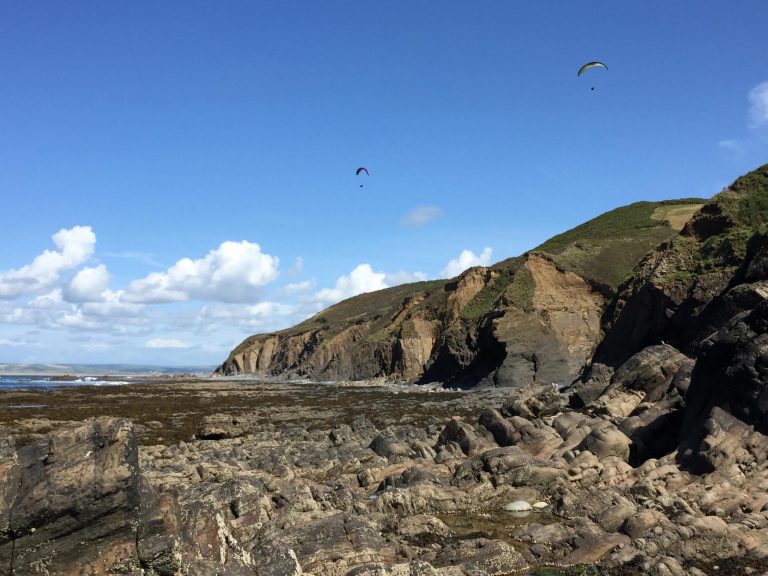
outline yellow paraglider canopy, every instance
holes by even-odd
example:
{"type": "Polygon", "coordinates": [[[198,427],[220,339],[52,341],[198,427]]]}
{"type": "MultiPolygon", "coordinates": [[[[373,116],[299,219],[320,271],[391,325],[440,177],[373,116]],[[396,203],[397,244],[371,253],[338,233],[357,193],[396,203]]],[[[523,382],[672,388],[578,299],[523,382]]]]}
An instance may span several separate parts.
{"type": "Polygon", "coordinates": [[[579,76],[587,70],[591,68],[597,67],[601,67],[607,69],[609,68],[604,63],[597,61],[592,61],[594,62],[589,62],[583,65],[578,71],[577,76],[579,76]]]}

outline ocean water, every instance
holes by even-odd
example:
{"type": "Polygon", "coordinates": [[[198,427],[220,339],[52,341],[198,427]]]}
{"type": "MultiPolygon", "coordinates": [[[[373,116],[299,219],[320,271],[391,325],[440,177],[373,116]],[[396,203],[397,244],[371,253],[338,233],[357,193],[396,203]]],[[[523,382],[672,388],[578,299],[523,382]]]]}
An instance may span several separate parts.
{"type": "Polygon", "coordinates": [[[54,377],[42,376],[12,375],[0,375],[0,391],[5,390],[12,390],[30,388],[47,389],[63,387],[86,386],[112,386],[129,384],[130,380],[101,380],[95,377],[87,376],[80,377],[70,380],[58,380],[54,377]]]}

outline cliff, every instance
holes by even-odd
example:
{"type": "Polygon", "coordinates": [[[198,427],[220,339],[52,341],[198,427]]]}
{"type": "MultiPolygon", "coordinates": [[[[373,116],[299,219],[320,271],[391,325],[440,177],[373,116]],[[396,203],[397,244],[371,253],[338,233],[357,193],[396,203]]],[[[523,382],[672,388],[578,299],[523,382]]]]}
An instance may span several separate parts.
{"type": "Polygon", "coordinates": [[[616,209],[555,237],[531,251],[488,267],[475,267],[452,279],[408,284],[348,299],[285,331],[250,336],[237,347],[215,373],[225,375],[244,373],[332,380],[381,378],[424,383],[438,380],[452,386],[518,386],[534,382],[571,382],[591,357],[601,333],[600,317],[618,286],[640,259],[658,244],[673,237],[704,201],[695,199],[659,202],[641,202],[616,209]]]}
{"type": "Polygon", "coordinates": [[[644,257],[606,311],[603,327],[606,335],[596,352],[594,360],[615,367],[646,346],[665,341],[689,355],[697,356],[700,341],[719,327],[723,319],[710,304],[736,281],[736,272],[746,263],[749,239],[768,229],[768,163],[739,178],[730,186],[707,202],[685,225],[680,234],[663,243],[644,257]]]}

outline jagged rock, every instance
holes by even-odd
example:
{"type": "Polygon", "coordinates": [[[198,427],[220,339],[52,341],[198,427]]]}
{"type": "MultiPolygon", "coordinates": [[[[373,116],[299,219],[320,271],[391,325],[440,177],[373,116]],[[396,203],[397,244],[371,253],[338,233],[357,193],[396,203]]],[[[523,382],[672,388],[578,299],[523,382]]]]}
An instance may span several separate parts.
{"type": "Polygon", "coordinates": [[[15,444],[7,429],[0,427],[0,543],[10,539],[10,515],[12,506],[18,494],[18,490],[21,477],[21,472],[15,448],[15,444]]]}
{"type": "Polygon", "coordinates": [[[581,408],[594,402],[610,385],[614,372],[613,368],[601,363],[596,362],[589,365],[585,370],[580,381],[575,383],[571,388],[571,394],[569,398],[569,403],[572,408],[581,408]]]}
{"type": "Polygon", "coordinates": [[[255,567],[257,576],[302,576],[303,572],[295,552],[291,549],[284,549],[277,546],[263,546],[258,549],[259,554],[256,556],[255,567]]]}
{"type": "Polygon", "coordinates": [[[460,540],[454,546],[445,548],[438,553],[434,564],[439,568],[445,566],[460,566],[465,569],[464,574],[485,574],[489,576],[503,575],[517,572],[528,566],[523,556],[509,544],[495,540],[476,539],[478,540],[460,540]]]}
{"type": "Polygon", "coordinates": [[[403,488],[421,483],[439,483],[438,479],[433,472],[421,466],[416,465],[406,469],[398,477],[397,475],[389,476],[379,485],[378,490],[383,490],[389,487],[403,488]]]}
{"type": "Polygon", "coordinates": [[[614,373],[610,384],[591,405],[595,409],[602,411],[613,417],[627,417],[643,402],[656,402],[670,394],[685,394],[694,361],[671,346],[665,345],[648,346],[630,358],[614,373]]]}
{"type": "MultiPolygon", "coordinates": [[[[9,499],[6,491],[6,501],[11,501],[9,530],[0,539],[0,558],[12,558],[11,573],[20,575],[37,573],[40,567],[55,565],[58,572],[76,571],[84,567],[96,572],[106,573],[138,567],[135,531],[135,509],[140,505],[136,439],[130,422],[123,419],[101,418],[64,432],[54,433],[45,440],[18,449],[18,471],[13,463],[9,469],[20,479],[9,499]]],[[[4,451],[7,459],[9,448],[6,444],[4,451]]]]}
{"type": "Polygon", "coordinates": [[[731,323],[717,334],[704,346],[695,366],[687,396],[687,408],[682,430],[697,432],[713,407],[723,408],[739,419],[764,433],[768,432],[768,396],[765,391],[768,380],[768,300],[764,300],[752,310],[736,316],[731,323]]]}

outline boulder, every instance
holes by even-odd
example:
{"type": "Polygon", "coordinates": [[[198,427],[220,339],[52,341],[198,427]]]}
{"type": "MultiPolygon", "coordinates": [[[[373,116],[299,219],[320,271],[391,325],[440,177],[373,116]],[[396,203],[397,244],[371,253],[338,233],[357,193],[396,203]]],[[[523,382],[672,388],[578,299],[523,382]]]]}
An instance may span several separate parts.
{"type": "Polygon", "coordinates": [[[582,442],[578,449],[591,451],[599,459],[615,456],[626,462],[629,458],[630,450],[630,441],[628,437],[614,426],[608,422],[603,422],[594,428],[582,442]]]}
{"type": "Polygon", "coordinates": [[[438,438],[437,446],[442,446],[454,442],[458,444],[464,453],[468,455],[477,451],[485,445],[484,441],[480,438],[472,426],[457,417],[453,417],[441,432],[438,438]]]}

